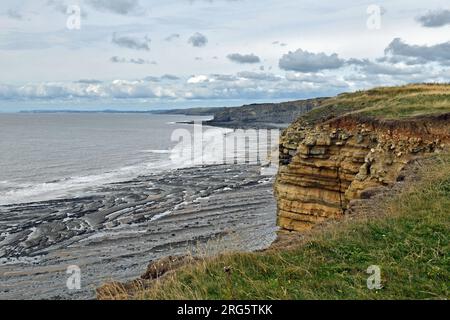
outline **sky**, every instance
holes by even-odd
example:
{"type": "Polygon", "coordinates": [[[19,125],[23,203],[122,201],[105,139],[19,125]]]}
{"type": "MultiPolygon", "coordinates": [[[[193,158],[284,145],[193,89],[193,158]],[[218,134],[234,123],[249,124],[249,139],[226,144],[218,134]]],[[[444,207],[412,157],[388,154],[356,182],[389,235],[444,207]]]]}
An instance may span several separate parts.
{"type": "Polygon", "coordinates": [[[325,96],[379,86],[404,84],[414,82],[450,82],[450,2],[446,1],[382,1],[238,0],[2,0],[0,11],[0,112],[40,109],[118,110],[143,110],[208,106],[233,106],[256,102],[273,102],[325,96]]]}

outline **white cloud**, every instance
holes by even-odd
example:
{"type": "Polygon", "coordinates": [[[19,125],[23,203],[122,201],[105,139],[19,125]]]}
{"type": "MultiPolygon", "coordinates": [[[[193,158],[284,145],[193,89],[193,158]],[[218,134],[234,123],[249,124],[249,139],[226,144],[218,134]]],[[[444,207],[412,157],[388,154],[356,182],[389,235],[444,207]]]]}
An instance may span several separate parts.
{"type": "Polygon", "coordinates": [[[189,84],[206,83],[204,82],[214,81],[214,79],[210,79],[208,76],[204,75],[198,75],[196,76],[192,76],[192,77],[188,79],[187,83],[189,84]]]}

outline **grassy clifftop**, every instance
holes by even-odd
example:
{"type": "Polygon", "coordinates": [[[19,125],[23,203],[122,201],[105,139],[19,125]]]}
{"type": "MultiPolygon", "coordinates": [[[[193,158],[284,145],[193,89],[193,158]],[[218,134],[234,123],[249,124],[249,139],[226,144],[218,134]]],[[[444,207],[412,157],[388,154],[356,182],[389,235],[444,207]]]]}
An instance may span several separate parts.
{"type": "Polygon", "coordinates": [[[340,116],[352,114],[359,114],[379,119],[404,119],[417,116],[442,114],[450,112],[450,84],[416,84],[397,87],[382,87],[369,90],[342,94],[324,101],[321,105],[302,117],[303,120],[313,124],[325,120],[329,120],[340,116]]]}

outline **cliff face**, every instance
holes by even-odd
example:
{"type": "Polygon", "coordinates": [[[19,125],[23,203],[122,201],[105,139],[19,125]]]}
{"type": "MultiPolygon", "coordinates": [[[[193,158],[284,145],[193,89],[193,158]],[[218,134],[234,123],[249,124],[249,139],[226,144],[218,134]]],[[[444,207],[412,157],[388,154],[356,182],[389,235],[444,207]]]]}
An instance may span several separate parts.
{"type": "Polygon", "coordinates": [[[346,113],[326,121],[313,123],[307,121],[308,117],[300,118],[283,133],[280,142],[280,167],[275,186],[275,193],[278,205],[278,225],[285,230],[303,231],[329,218],[335,218],[351,213],[352,203],[355,199],[370,197],[380,187],[392,184],[398,179],[401,171],[407,163],[428,153],[438,152],[444,148],[450,139],[450,113],[387,120],[360,114],[346,113]]]}
{"type": "Polygon", "coordinates": [[[318,98],[316,99],[302,100],[279,103],[246,105],[241,107],[221,108],[214,112],[214,119],[208,122],[209,125],[214,125],[238,128],[269,128],[286,127],[298,117],[312,110],[325,100],[325,98],[318,98]]]}

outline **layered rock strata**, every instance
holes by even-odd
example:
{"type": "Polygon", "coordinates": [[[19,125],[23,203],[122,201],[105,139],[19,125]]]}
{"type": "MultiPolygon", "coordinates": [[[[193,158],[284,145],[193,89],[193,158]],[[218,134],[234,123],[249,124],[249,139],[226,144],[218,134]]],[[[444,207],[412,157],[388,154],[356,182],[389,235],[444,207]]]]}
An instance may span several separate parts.
{"type": "Polygon", "coordinates": [[[441,116],[392,121],[385,121],[344,116],[319,125],[311,126],[299,120],[284,132],[280,141],[280,167],[275,186],[278,210],[278,224],[282,229],[300,231],[306,230],[328,218],[337,218],[348,213],[349,203],[354,199],[369,197],[380,187],[394,183],[398,178],[399,172],[412,160],[425,154],[442,150],[449,141],[450,114],[439,115],[441,116]]]}

